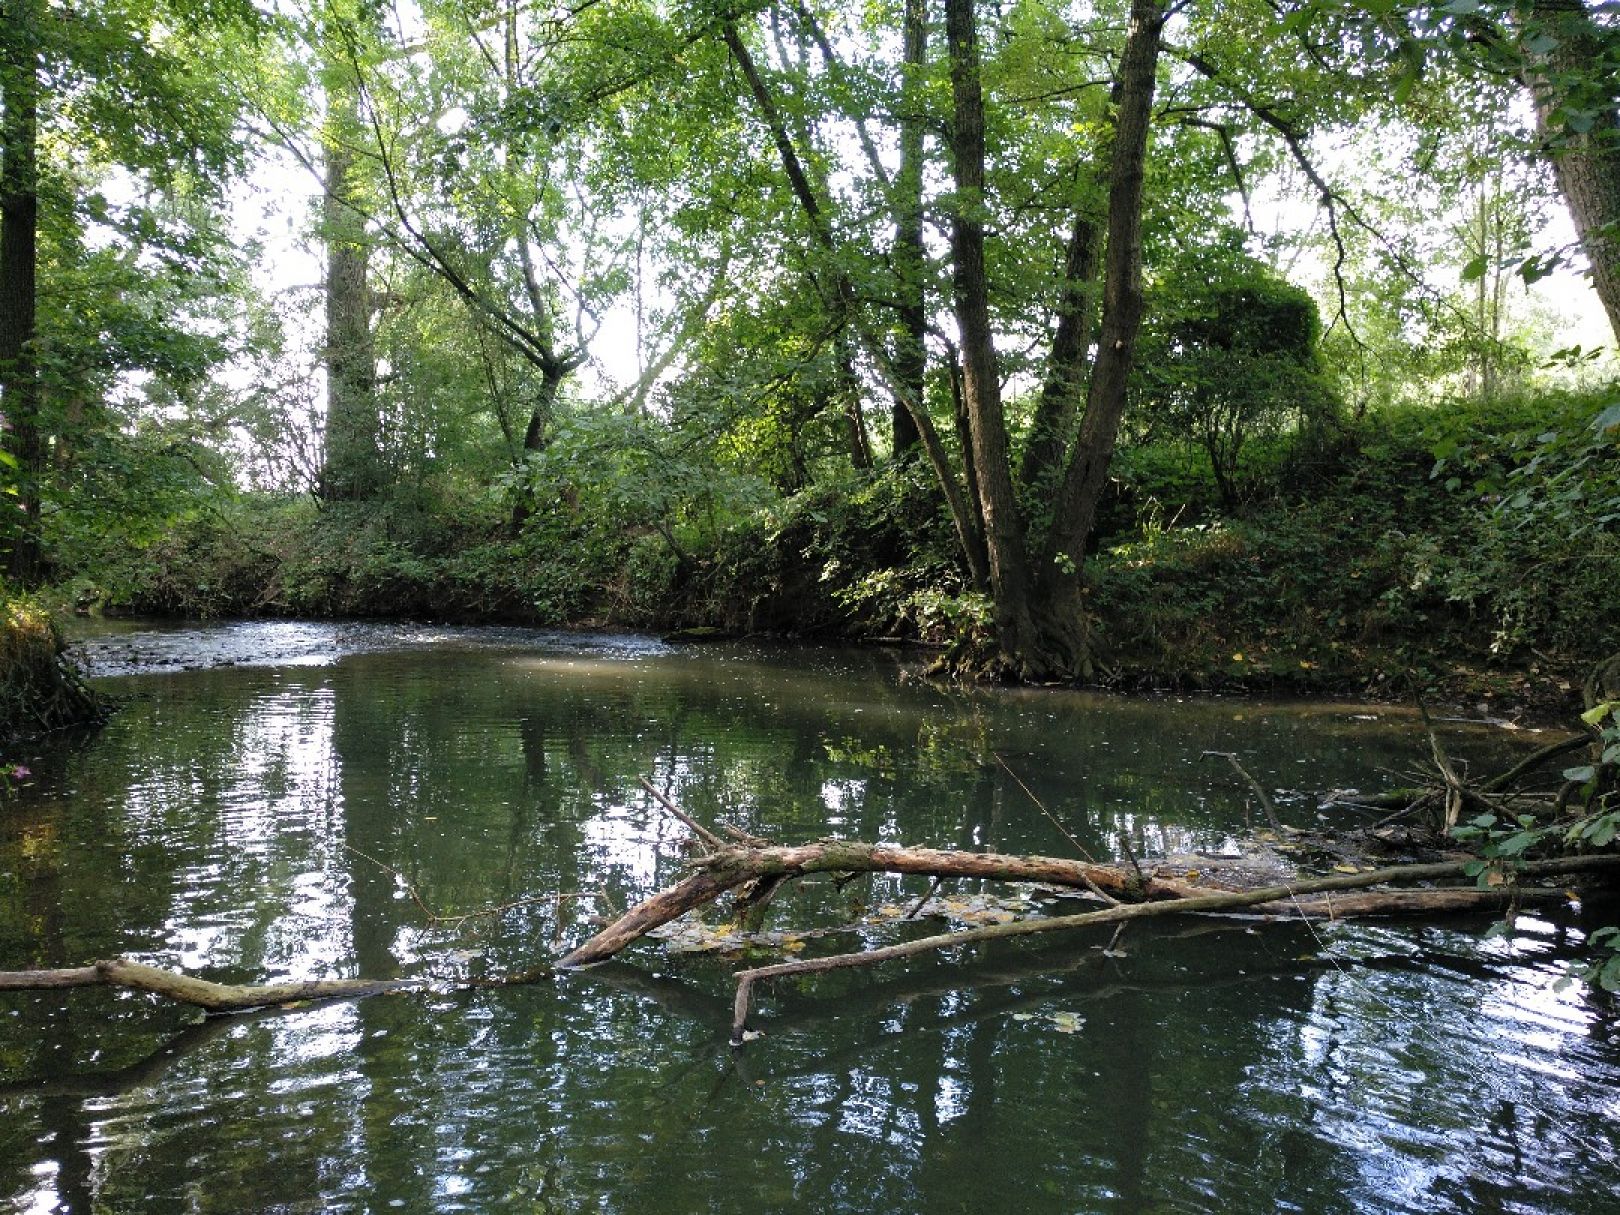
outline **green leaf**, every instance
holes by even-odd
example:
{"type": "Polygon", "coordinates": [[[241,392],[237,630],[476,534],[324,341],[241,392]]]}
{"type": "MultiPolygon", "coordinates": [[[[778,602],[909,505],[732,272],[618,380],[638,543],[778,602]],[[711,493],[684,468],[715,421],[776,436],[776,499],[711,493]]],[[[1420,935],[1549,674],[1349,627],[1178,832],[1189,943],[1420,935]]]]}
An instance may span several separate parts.
{"type": "Polygon", "coordinates": [[[1588,710],[1581,715],[1582,722],[1590,726],[1597,726],[1601,720],[1612,712],[1620,713],[1620,701],[1605,701],[1588,710]]]}
{"type": "Polygon", "coordinates": [[[1540,839],[1541,831],[1521,831],[1498,844],[1494,850],[1501,856],[1515,856],[1520,854],[1540,839]]]}
{"type": "Polygon", "coordinates": [[[1464,282],[1476,281],[1483,278],[1488,268],[1488,260],[1484,254],[1473,258],[1464,266],[1461,272],[1461,277],[1464,282]]]}
{"type": "Polygon", "coordinates": [[[1563,770],[1562,775],[1566,780],[1585,783],[1592,780],[1595,776],[1595,767],[1591,765],[1583,765],[1563,770]]]}

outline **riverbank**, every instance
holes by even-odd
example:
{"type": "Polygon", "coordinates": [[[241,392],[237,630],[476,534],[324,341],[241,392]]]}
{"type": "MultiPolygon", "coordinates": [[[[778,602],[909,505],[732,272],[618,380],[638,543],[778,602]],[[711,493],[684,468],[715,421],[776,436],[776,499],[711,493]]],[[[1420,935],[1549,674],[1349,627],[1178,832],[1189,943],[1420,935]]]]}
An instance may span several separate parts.
{"type": "Polygon", "coordinates": [[[0,598],[0,747],[24,738],[67,726],[85,724],[98,719],[105,710],[101,702],[63,659],[64,644],[47,610],[34,601],[21,598],[0,598]]]}
{"type": "MultiPolygon", "coordinates": [[[[1409,699],[1414,688],[1493,716],[1561,714],[1580,705],[1580,685],[1593,664],[1620,648],[1612,591],[1620,572],[1620,426],[1603,392],[1389,412],[1322,433],[1251,442],[1238,472],[1236,501],[1217,485],[1201,452],[1182,444],[1140,441],[1122,449],[1088,565],[1087,613],[1101,656],[1096,680],[1107,687],[1259,691],[1409,699]]],[[[406,619],[666,633],[683,629],[827,640],[915,642],[971,654],[990,650],[988,600],[966,587],[951,531],[926,468],[893,463],[872,471],[828,470],[810,485],[723,510],[627,500],[565,470],[519,530],[500,499],[414,491],[371,501],[318,505],[306,498],[238,495],[186,516],[143,547],[109,543],[63,564],[57,595],[61,606],[180,618],[406,619]]]]}

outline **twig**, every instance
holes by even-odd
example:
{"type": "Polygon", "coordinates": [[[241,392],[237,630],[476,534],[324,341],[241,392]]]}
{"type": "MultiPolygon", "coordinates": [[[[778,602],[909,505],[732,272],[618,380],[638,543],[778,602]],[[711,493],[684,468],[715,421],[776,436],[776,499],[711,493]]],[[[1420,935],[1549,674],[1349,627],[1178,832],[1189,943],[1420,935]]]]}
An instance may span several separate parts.
{"type": "Polygon", "coordinates": [[[401,882],[409,896],[426,917],[430,925],[437,924],[440,917],[424,902],[413,883],[399,870],[345,842],[341,846],[348,852],[375,865],[401,882]]]}
{"type": "MultiPolygon", "coordinates": [[[[999,753],[993,752],[993,757],[1059,832],[1080,854],[1082,858],[1091,863],[1095,863],[1094,859],[1084,847],[1047,808],[1044,804],[1010,766],[999,753]]],[[[1085,887],[1106,903],[1112,905],[1119,901],[1108,894],[1088,878],[1085,882],[1085,887]]]]}
{"type": "Polygon", "coordinates": [[[943,876],[936,876],[925,894],[902,916],[902,920],[913,920],[922,909],[938,890],[944,880],[943,876]]]}
{"type": "Polygon", "coordinates": [[[640,777],[638,782],[669,814],[685,825],[705,843],[713,851],[721,851],[727,846],[724,840],[703,826],[680,809],[667,797],[655,788],[645,777],[640,777]]]}
{"type": "Polygon", "coordinates": [[[1539,749],[1504,773],[1485,782],[1481,789],[1488,793],[1501,793],[1519,778],[1550,760],[1591,745],[1591,737],[1584,735],[1575,735],[1539,749]]]}
{"type": "Polygon", "coordinates": [[[403,885],[408,895],[425,917],[430,927],[442,927],[458,932],[468,920],[497,916],[515,908],[544,903],[583,896],[577,893],[559,893],[551,895],[524,897],[504,903],[461,913],[438,913],[428,906],[414,885],[401,871],[351,845],[343,843],[345,850],[387,872],[403,885]]]}
{"type": "Polygon", "coordinates": [[[1260,784],[1242,765],[1234,753],[1219,751],[1207,750],[1202,753],[1202,758],[1218,757],[1226,759],[1232,767],[1252,788],[1259,800],[1262,809],[1272,829],[1280,835],[1284,833],[1285,829],[1279,819],[1272,799],[1260,784]]]}
{"type": "Polygon", "coordinates": [[[1448,755],[1440,741],[1421,695],[1415,693],[1420,715],[1429,739],[1433,759],[1444,780],[1446,788],[1446,801],[1443,828],[1449,832],[1459,822],[1464,802],[1464,783],[1457,774],[1448,755]]]}

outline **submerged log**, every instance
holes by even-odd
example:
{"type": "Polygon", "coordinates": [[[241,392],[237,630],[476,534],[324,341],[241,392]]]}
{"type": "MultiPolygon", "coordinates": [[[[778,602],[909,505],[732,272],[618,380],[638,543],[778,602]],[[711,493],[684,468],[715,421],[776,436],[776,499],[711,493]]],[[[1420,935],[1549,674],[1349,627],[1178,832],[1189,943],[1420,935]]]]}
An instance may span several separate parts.
{"type": "Polygon", "coordinates": [[[111,986],[143,991],[215,1013],[239,1011],[301,1001],[351,998],[422,987],[418,980],[308,980],[259,985],[225,985],[134,962],[121,957],[78,968],[0,972],[0,990],[48,990],[100,986],[111,986]]]}

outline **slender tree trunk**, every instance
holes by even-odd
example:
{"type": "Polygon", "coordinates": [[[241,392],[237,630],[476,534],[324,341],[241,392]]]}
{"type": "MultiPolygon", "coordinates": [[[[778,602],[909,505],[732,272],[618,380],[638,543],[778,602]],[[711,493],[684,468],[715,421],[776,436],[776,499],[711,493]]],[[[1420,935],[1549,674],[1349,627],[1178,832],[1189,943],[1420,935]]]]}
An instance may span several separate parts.
{"type": "Polygon", "coordinates": [[[1620,84],[1612,71],[1601,70],[1605,38],[1583,0],[1536,0],[1522,36],[1544,34],[1556,39],[1556,45],[1542,53],[1525,50],[1524,80],[1534,96],[1538,132],[1591,268],[1592,280],[1616,339],[1620,344],[1620,84]],[[1558,113],[1567,101],[1577,109],[1597,112],[1589,130],[1575,133],[1558,113]]]}
{"type": "Polygon", "coordinates": [[[1129,30],[1122,55],[1112,151],[1101,336],[1080,430],[1066,470],[1049,539],[1038,565],[1043,574],[1041,612],[1055,633],[1057,664],[1084,667],[1091,662],[1078,619],[1080,577],[1086,542],[1092,530],[1126,402],[1126,387],[1143,310],[1141,263],[1141,221],[1143,181],[1161,36],[1166,14],[1166,0],[1133,0],[1129,30]]]}
{"type": "MultiPolygon", "coordinates": [[[[541,381],[523,437],[523,459],[543,449],[546,442],[546,429],[553,416],[563,383],[572,368],[565,363],[552,362],[541,367],[541,381]]],[[[520,481],[514,502],[511,522],[514,531],[518,530],[533,513],[533,497],[528,485],[520,481]]]]}
{"type": "Polygon", "coordinates": [[[4,449],[16,462],[15,472],[22,516],[11,543],[8,562],[10,576],[24,586],[38,581],[41,559],[39,528],[42,486],[46,461],[40,414],[41,393],[36,355],[37,196],[38,0],[7,0],[0,23],[0,87],[3,91],[3,114],[0,118],[0,412],[4,418],[4,449]]]}
{"type": "Polygon", "coordinates": [[[926,355],[926,313],[923,197],[925,140],[924,82],[927,48],[927,0],[905,0],[902,35],[903,57],[899,125],[899,165],[895,183],[897,217],[893,255],[899,301],[899,325],[894,358],[895,374],[905,389],[896,393],[892,413],[892,442],[894,458],[908,458],[920,444],[920,436],[904,396],[920,401],[925,399],[926,355]]]}
{"type": "MultiPolygon", "coordinates": [[[[879,333],[862,316],[852,283],[846,272],[833,266],[829,305],[853,325],[862,348],[888,387],[906,405],[946,501],[974,587],[981,590],[989,584],[982,536],[976,529],[968,502],[921,397],[916,396],[897,374],[879,333]]],[[[771,135],[793,192],[809,222],[817,244],[834,257],[840,252],[837,240],[789,136],[772,97],[734,23],[722,26],[722,37],[742,73],[771,135]]]]}
{"type": "Polygon", "coordinates": [[[1044,487],[1049,502],[1052,480],[1063,456],[1084,390],[1090,334],[1094,318],[1100,234],[1091,216],[1082,211],[1075,215],[1065,259],[1064,282],[1058,305],[1057,324],[1041,390],[1020,469],[1020,489],[1032,506],[1040,500],[1044,487]]]}
{"type": "Polygon", "coordinates": [[[355,208],[354,147],[360,131],[359,102],[351,65],[334,61],[325,71],[328,111],[323,150],[325,177],[322,212],[326,247],[325,298],[326,440],[320,492],[328,500],[364,499],[376,495],[384,483],[376,386],[376,360],[370,321],[369,248],[360,209],[355,208]]]}
{"type": "Polygon", "coordinates": [[[973,0],[946,0],[946,25],[953,99],[953,119],[949,136],[956,193],[951,219],[954,305],[959,331],[963,372],[963,407],[968,419],[975,478],[983,518],[996,632],[1001,652],[1019,668],[1034,642],[1029,609],[1029,581],[1024,524],[1012,482],[1009,448],[990,313],[983,220],[985,177],[984,112],[973,0]]]}
{"type": "Polygon", "coordinates": [[[853,353],[847,332],[841,331],[835,338],[837,366],[837,392],[842,402],[842,413],[849,446],[851,462],[857,469],[870,470],[874,464],[862,401],[862,387],[855,369],[853,353]]]}

